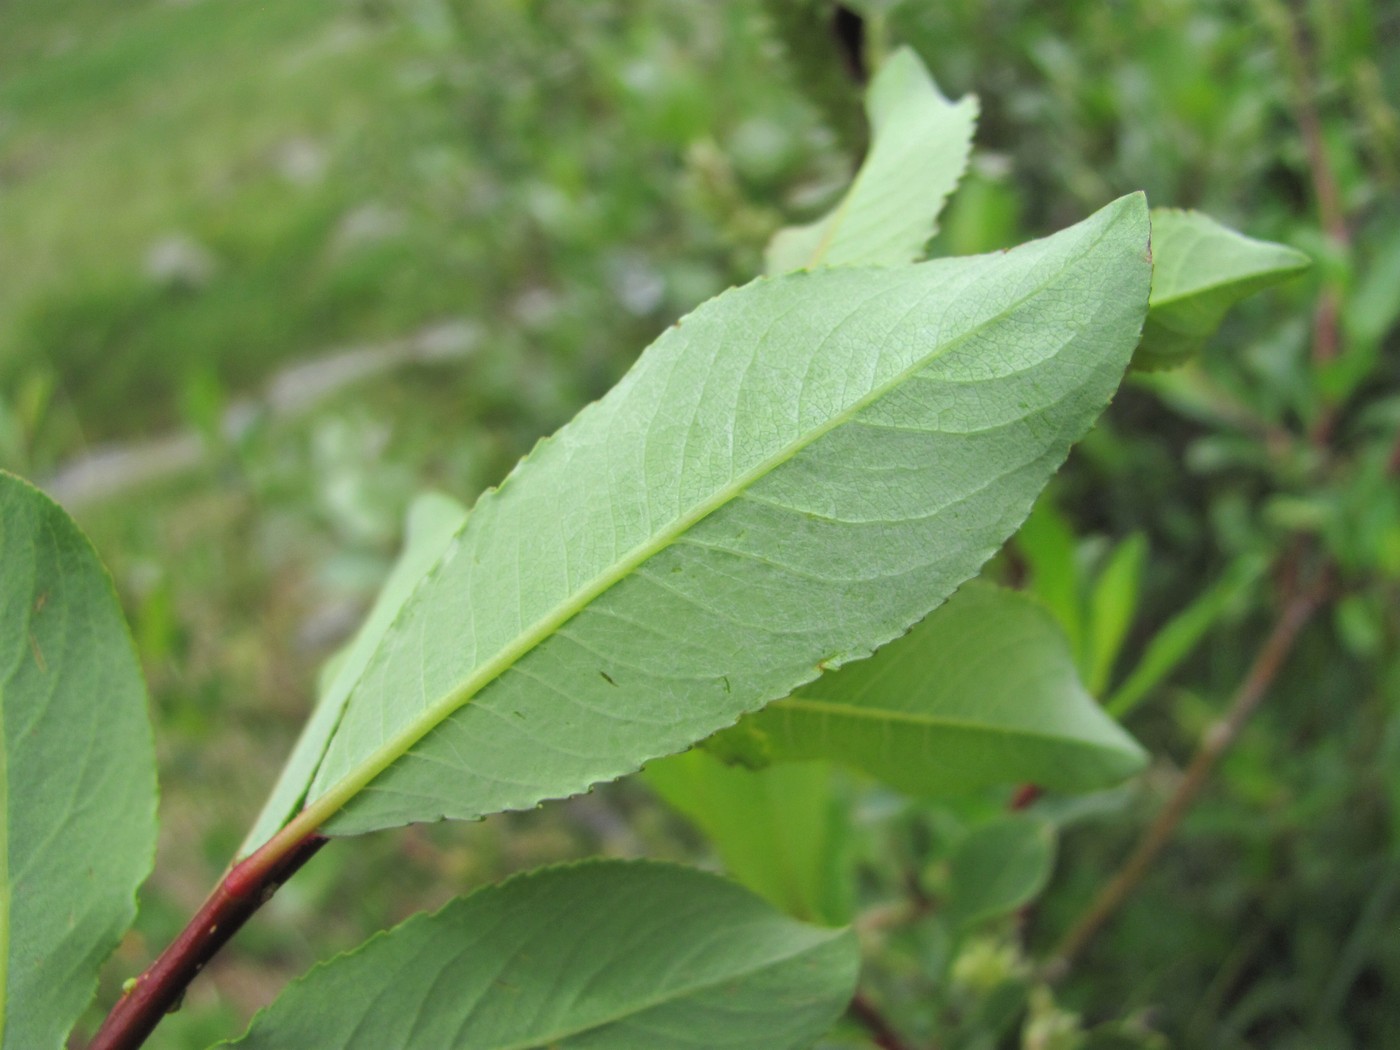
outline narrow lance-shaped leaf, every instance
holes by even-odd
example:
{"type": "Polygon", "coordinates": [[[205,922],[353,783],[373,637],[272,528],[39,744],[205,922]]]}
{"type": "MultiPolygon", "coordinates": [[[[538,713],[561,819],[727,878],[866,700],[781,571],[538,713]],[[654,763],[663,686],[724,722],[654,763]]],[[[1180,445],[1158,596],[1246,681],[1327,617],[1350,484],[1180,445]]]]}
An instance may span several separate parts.
{"type": "Polygon", "coordinates": [[[142,677],[112,585],[87,539],[55,503],[20,479],[0,471],[0,993],[0,1046],[7,1050],[57,1050],[94,992],[98,969],[135,916],[135,890],[149,870],[155,846],[155,764],[142,677]]]}
{"type": "Polygon", "coordinates": [[[1198,212],[1159,208],[1152,211],[1152,241],[1154,265],[1150,307],[1141,344],[1133,358],[1133,367],[1147,370],[1179,366],[1196,353],[1219,326],[1229,308],[1246,297],[1300,273],[1311,264],[1307,256],[1286,246],[1249,238],[1198,212]]]}
{"type": "Polygon", "coordinates": [[[921,259],[926,242],[936,233],[936,217],[966,168],[977,112],[976,98],[969,96],[954,104],[945,99],[917,56],[909,48],[901,48],[886,59],[871,83],[865,101],[873,138],[870,151],[850,188],[831,212],[814,223],[782,229],[773,239],[767,251],[766,268],[771,274],[824,265],[898,265],[921,259]]]}
{"type": "Polygon", "coordinates": [[[314,971],[290,987],[235,1045],[246,1050],[301,1050],[315,1046],[360,1050],[533,1050],[796,1050],[807,1047],[833,1024],[853,994],[859,959],[852,932],[814,928],[786,918],[747,891],[716,876],[666,864],[611,861],[539,871],[484,890],[430,915],[421,915],[314,971]]]}
{"type": "Polygon", "coordinates": [[[888,270],[842,269],[761,281],[721,296],[663,335],[613,391],[532,453],[497,491],[483,496],[439,564],[406,603],[354,690],[312,786],[307,816],[337,835],[438,817],[471,817],[575,793],[691,744],[836,665],[866,655],[922,617],[995,551],[1026,514],[1033,497],[1111,396],[1139,332],[1149,285],[1146,209],[1134,194],[1060,235],[1005,253],[888,270]]]}
{"type": "Polygon", "coordinates": [[[446,495],[430,492],[418,496],[408,510],[403,551],[385,581],[366,620],[348,646],[334,656],[323,670],[318,703],[245,843],[243,852],[251,852],[289,819],[301,803],[311,779],[343,712],[349,695],[404,604],[445,550],[466,519],[467,509],[446,495]]]}
{"type": "Polygon", "coordinates": [[[1030,782],[1051,789],[1078,791],[1106,786],[1141,770],[1146,756],[1140,747],[1104,712],[1082,686],[1068,642],[1045,608],[1020,593],[972,582],[903,639],[866,660],[819,679],[743,721],[738,730],[760,733],[773,760],[828,758],[861,770],[899,789],[919,796],[964,791],[999,783],[1030,782]]]}

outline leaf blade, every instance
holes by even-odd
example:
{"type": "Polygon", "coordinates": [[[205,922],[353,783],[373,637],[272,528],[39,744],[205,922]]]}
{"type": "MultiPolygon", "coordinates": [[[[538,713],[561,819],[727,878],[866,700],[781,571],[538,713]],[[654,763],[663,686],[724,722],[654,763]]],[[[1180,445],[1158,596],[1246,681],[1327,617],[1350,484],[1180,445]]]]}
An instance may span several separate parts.
{"type": "Polygon", "coordinates": [[[281,1050],[316,1045],[393,1050],[430,1046],[463,1050],[525,1050],[536,1047],[657,1050],[787,1050],[807,1046],[833,1023],[854,989],[859,954],[851,931],[817,929],[781,916],[747,891],[715,876],[662,863],[607,861],[541,870],[477,892],[430,916],[420,915],[313,971],[256,1018],[237,1046],[249,1050],[281,1050]],[[392,986],[396,994],[381,1002],[377,993],[392,986]]]}
{"type": "Polygon", "coordinates": [[[1292,248],[1247,237],[1200,212],[1156,207],[1152,212],[1154,268],[1151,302],[1141,344],[1134,358],[1133,367],[1150,370],[1175,367],[1185,362],[1200,349],[1219,326],[1229,308],[1246,297],[1301,273],[1312,264],[1308,257],[1292,248]]]}
{"type": "Polygon", "coordinates": [[[59,1046],[95,989],[98,969],[135,916],[135,890],[150,869],[155,845],[155,760],[142,677],[112,584],[89,543],[66,513],[34,487],[0,471],[0,722],[0,908],[0,1046],[25,1050],[59,1046]]]}
{"type": "Polygon", "coordinates": [[[612,392],[539,447],[495,492],[484,495],[438,566],[406,606],[353,693],[313,784],[304,820],[337,835],[419,820],[472,817],[572,794],[686,746],[832,666],[896,637],[979,566],[1018,524],[1039,488],[1108,399],[1138,333],[1149,283],[1145,206],[1137,194],[1114,203],[1071,230],[1012,252],[892,270],[836,269],[760,282],[716,299],[662,337],[612,392]]]}
{"type": "Polygon", "coordinates": [[[363,623],[349,643],[323,668],[323,679],[329,673],[312,714],[241,849],[243,855],[249,854],[274,834],[290,818],[303,801],[354,688],[377,647],[418,585],[440,558],[466,518],[467,508],[441,493],[429,492],[418,495],[407,512],[404,547],[363,623]]]}
{"type": "Polygon", "coordinates": [[[891,54],[876,74],[867,93],[866,108],[873,135],[870,150],[850,188],[829,214],[810,224],[785,228],[775,235],[766,252],[766,272],[780,273],[817,266],[896,265],[916,261],[937,229],[936,217],[966,168],[978,109],[975,96],[966,96],[955,104],[945,98],[914,51],[906,47],[891,54]]]}
{"type": "Polygon", "coordinates": [[[1081,684],[1068,642],[1043,607],[1017,592],[972,582],[904,637],[865,661],[847,666],[766,707],[740,724],[761,733],[774,760],[828,759],[849,765],[913,796],[946,794],[1003,783],[1030,782],[1051,789],[1077,791],[1106,786],[1138,771],[1146,760],[1144,751],[1103,712],[1081,684]]]}

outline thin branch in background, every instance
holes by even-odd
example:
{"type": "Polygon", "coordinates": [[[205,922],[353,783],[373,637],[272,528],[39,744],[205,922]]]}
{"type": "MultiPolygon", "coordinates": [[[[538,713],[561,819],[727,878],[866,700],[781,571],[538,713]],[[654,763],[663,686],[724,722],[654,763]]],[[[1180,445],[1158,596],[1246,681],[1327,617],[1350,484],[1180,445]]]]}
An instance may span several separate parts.
{"type": "Polygon", "coordinates": [[[883,1014],[863,993],[857,992],[848,1008],[848,1013],[868,1031],[875,1045],[883,1050],[911,1050],[885,1018],[883,1014]]]}
{"type": "Polygon", "coordinates": [[[1230,749],[1274,682],[1302,629],[1322,602],[1324,586],[1320,583],[1292,591],[1222,719],[1211,728],[1170,799],[1146,831],[1132,855],[1104,887],[1059,944],[1045,970],[1048,980],[1058,980],[1067,974],[1091,942],[1133,893],[1204,787],[1219,761],[1230,749]]]}
{"type": "MultiPolygon", "coordinates": [[[[1338,180],[1328,153],[1322,122],[1317,105],[1317,87],[1313,63],[1296,18],[1287,5],[1277,0],[1258,0],[1257,5],[1277,40],[1288,76],[1294,114],[1306,155],[1310,181],[1323,231],[1336,248],[1343,251],[1349,249],[1352,241],[1338,180]]],[[[1342,350],[1340,325],[1341,295],[1336,280],[1324,280],[1313,319],[1312,353],[1314,364],[1320,366],[1334,360],[1342,350]]],[[[1312,428],[1311,438],[1320,448],[1328,443],[1336,422],[1336,406],[1324,408],[1312,428]]]]}

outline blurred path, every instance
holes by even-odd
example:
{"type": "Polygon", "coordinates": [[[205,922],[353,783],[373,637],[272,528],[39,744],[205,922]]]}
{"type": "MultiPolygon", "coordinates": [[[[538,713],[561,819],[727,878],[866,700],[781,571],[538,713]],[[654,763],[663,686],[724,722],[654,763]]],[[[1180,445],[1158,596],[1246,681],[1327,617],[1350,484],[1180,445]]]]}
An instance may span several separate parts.
{"type": "MultiPolygon", "coordinates": [[[[288,366],[275,373],[262,396],[237,400],[222,414],[220,439],[234,444],[261,421],[293,419],[328,397],[352,385],[406,365],[452,363],[468,358],[480,340],[480,330],[474,323],[458,317],[427,326],[406,337],[384,343],[349,347],[288,366]]],[[[100,446],[71,460],[41,484],[42,489],[71,511],[107,500],[150,482],[169,478],[198,467],[212,453],[208,439],[191,427],[159,438],[100,446]]]]}

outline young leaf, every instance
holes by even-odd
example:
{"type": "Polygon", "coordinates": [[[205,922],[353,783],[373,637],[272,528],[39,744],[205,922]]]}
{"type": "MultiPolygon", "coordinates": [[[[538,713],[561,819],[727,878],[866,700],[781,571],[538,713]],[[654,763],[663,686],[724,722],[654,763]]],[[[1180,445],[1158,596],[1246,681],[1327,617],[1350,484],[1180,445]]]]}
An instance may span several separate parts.
{"type": "Polygon", "coordinates": [[[768,273],[780,273],[820,266],[898,265],[922,258],[924,246],[936,231],[936,216],[965,170],[977,114],[976,98],[969,96],[954,104],[944,98],[918,57],[909,48],[900,48],[884,62],[867,91],[866,107],[872,131],[872,146],[851,187],[830,213],[811,224],[786,228],[776,233],[765,254],[768,273]]]}
{"type": "Polygon", "coordinates": [[[1050,789],[1081,791],[1106,786],[1142,769],[1146,753],[1105,714],[1081,684],[1068,643],[1046,610],[1021,593],[975,583],[968,585],[903,639],[870,658],[822,677],[741,723],[764,734],[773,759],[827,758],[845,763],[909,794],[924,795],[964,791],[997,783],[1031,782],[1050,789]]]}
{"type": "Polygon", "coordinates": [[[1148,551],[1146,539],[1141,533],[1135,533],[1117,545],[1108,558],[1089,595],[1087,625],[1083,665],[1086,684],[1090,694],[1100,696],[1107,687],[1124,639],[1137,611],[1141,579],[1148,551]]]}
{"type": "Polygon", "coordinates": [[[786,762],[759,769],[727,764],[705,750],[696,748],[650,764],[644,771],[645,781],[666,801],[700,828],[715,848],[731,876],[795,918],[836,926],[850,921],[854,887],[845,854],[849,831],[849,809],[835,794],[832,768],[825,762],[786,762]]]}
{"type": "Polygon", "coordinates": [[[887,270],[837,269],[761,281],[718,297],[662,336],[609,394],[536,449],[497,490],[482,497],[442,559],[406,603],[358,682],[315,776],[301,822],[340,835],[445,816],[468,818],[575,793],[686,746],[818,675],[899,635],[975,571],[1019,523],[1039,489],[1109,399],[1137,337],[1148,291],[1147,216],[1141,195],[1134,194],[1054,237],[1005,253],[887,270]]]}
{"type": "Polygon", "coordinates": [[[1155,634],[1136,665],[1113,695],[1105,703],[1106,710],[1116,718],[1122,718],[1153,690],[1184,660],[1230,606],[1255,585],[1267,566],[1263,560],[1246,557],[1232,563],[1218,581],[1199,595],[1155,634]]]}
{"type": "Polygon", "coordinates": [[[234,1044],[244,1050],[294,1050],[332,1046],[346,1050],[530,1050],[794,1050],[808,1046],[834,1023],[854,991],[859,959],[853,933],[805,926],[776,912],[751,893],[716,876],[663,863],[608,861],[539,871],[478,892],[431,915],[420,915],[309,973],[254,1019],[248,1033],[234,1044]]]}
{"type": "Polygon", "coordinates": [[[1013,911],[1034,899],[1045,888],[1053,869],[1055,846],[1054,829],[1048,822],[1021,815],[1009,815],[976,827],[960,842],[950,861],[949,918],[956,926],[966,926],[1013,911]]]}
{"type": "Polygon", "coordinates": [[[1179,366],[1199,350],[1218,327],[1229,308],[1242,299],[1300,273],[1310,265],[1308,257],[1291,248],[1246,237],[1199,212],[1160,208],[1152,210],[1152,247],[1154,262],[1150,309],[1133,367],[1148,370],[1179,366]]]}
{"type": "Polygon", "coordinates": [[[389,628],[412,593],[438,561],[465,520],[467,509],[446,495],[430,492],[419,495],[409,509],[406,522],[404,548],[382,587],[366,620],[349,645],[334,656],[323,671],[319,700],[271,794],[244,843],[243,853],[249,853],[279,829],[299,807],[326,747],[341,718],[350,694],[389,628]]]}
{"type": "Polygon", "coordinates": [[[1082,653],[1086,614],[1081,575],[1077,557],[1076,539],[1069,522],[1057,507],[1047,491],[1037,501],[1030,515],[1015,535],[1014,544],[1024,561],[1028,572],[1027,589],[1041,601],[1055,618],[1069,641],[1072,653],[1082,653]]]}
{"type": "Polygon", "coordinates": [[[0,471],[0,993],[0,1048],[15,1050],[62,1047],[68,1031],[94,992],[98,969],[135,916],[135,890],[149,870],[155,848],[155,762],[142,677],[112,584],[90,544],[63,510],[24,481],[0,471]]]}

